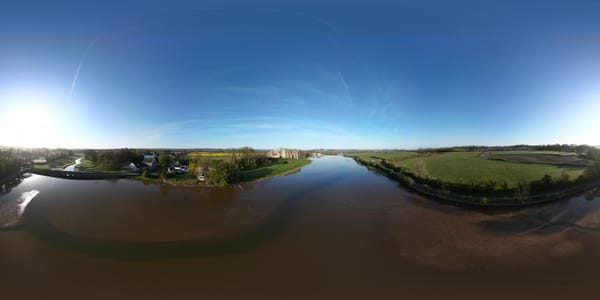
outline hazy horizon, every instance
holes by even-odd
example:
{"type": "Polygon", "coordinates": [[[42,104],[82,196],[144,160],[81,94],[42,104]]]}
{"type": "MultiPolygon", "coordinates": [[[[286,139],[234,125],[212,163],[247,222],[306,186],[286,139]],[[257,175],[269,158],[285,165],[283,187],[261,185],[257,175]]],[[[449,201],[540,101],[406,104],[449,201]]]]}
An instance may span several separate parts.
{"type": "Polygon", "coordinates": [[[500,145],[454,145],[450,146],[428,147],[406,148],[329,148],[317,147],[313,148],[295,147],[282,147],[260,148],[256,148],[245,145],[243,145],[232,147],[188,147],[184,148],[176,147],[130,147],[126,146],[118,147],[71,147],[26,147],[14,146],[0,145],[0,148],[27,149],[49,149],[88,150],[90,149],[97,150],[130,149],[135,150],[171,150],[175,151],[180,150],[216,150],[239,149],[245,147],[249,147],[255,150],[264,151],[282,148],[298,149],[304,151],[320,150],[327,151],[392,151],[396,150],[403,151],[416,151],[422,149],[436,149],[455,148],[478,147],[483,147],[492,148],[528,146],[533,147],[543,146],[564,145],[576,146],[583,145],[598,148],[600,147],[600,145],[576,144],[564,144],[555,143],[551,144],[522,144],[500,145]]]}
{"type": "Polygon", "coordinates": [[[411,3],[368,2],[362,3],[277,2],[269,1],[223,3],[218,1],[128,2],[84,3],[76,2],[28,3],[6,3],[0,14],[0,124],[3,129],[0,144],[16,147],[81,148],[232,148],[248,146],[258,149],[287,148],[318,149],[408,149],[470,145],[560,144],[600,145],[600,38],[600,2],[493,2],[467,1],[411,3]]]}

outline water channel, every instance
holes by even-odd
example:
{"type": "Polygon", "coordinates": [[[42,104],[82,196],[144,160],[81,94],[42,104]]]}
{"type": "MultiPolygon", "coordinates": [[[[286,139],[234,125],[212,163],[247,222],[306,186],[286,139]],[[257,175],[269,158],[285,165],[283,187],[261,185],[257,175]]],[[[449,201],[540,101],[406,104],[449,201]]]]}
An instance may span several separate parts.
{"type": "Polygon", "coordinates": [[[32,175],[0,196],[0,207],[31,195],[20,226],[0,231],[0,290],[9,298],[105,298],[113,296],[146,299],[177,298],[195,296],[210,299],[355,299],[486,298],[570,298],[595,292],[600,274],[600,196],[593,191],[571,198],[547,204],[516,209],[483,209],[435,201],[408,191],[394,181],[375,173],[347,158],[336,156],[318,158],[297,173],[231,188],[188,188],[146,183],[127,179],[111,180],[74,180],[32,175]]]}

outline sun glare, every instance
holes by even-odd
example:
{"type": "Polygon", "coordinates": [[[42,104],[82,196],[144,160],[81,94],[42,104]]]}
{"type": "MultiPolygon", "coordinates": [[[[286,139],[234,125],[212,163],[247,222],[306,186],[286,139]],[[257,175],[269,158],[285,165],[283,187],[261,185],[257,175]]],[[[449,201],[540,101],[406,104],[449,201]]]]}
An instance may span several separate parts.
{"type": "Polygon", "coordinates": [[[575,142],[592,145],[600,145],[600,93],[596,93],[585,96],[582,100],[581,104],[574,112],[570,121],[564,123],[569,123],[571,138],[575,138],[575,142]]]}
{"type": "Polygon", "coordinates": [[[27,93],[8,96],[3,96],[0,101],[1,105],[0,114],[0,127],[6,129],[1,132],[0,145],[23,147],[57,147],[63,142],[58,126],[60,116],[56,110],[58,103],[49,97],[44,95],[27,93]]]}

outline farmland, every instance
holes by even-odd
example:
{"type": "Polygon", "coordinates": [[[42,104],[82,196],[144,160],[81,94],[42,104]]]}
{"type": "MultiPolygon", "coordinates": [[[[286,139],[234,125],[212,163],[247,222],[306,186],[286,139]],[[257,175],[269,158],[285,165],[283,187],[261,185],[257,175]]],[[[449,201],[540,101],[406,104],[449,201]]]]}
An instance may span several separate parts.
{"type": "MultiPolygon", "coordinates": [[[[222,159],[233,156],[235,154],[239,152],[234,149],[232,150],[225,150],[203,151],[195,151],[186,153],[185,156],[186,158],[191,160],[198,159],[202,159],[217,160],[222,159]]],[[[266,151],[254,150],[252,151],[256,154],[266,153],[266,151]]]]}
{"type": "Polygon", "coordinates": [[[186,158],[191,159],[205,158],[208,159],[220,159],[232,156],[232,152],[216,151],[193,151],[195,152],[190,152],[186,154],[186,158]]]}
{"type": "Polygon", "coordinates": [[[351,154],[364,160],[377,162],[377,158],[383,158],[388,162],[410,173],[423,177],[438,179],[444,182],[460,184],[467,184],[494,181],[498,187],[515,188],[520,181],[529,181],[538,180],[547,174],[555,179],[566,178],[573,180],[583,174],[587,161],[579,158],[575,154],[550,151],[516,151],[478,152],[462,152],[428,153],[420,155],[416,152],[406,151],[390,151],[386,152],[367,152],[351,154]]]}
{"type": "Polygon", "coordinates": [[[346,155],[350,156],[354,156],[359,157],[366,160],[387,160],[391,162],[398,163],[406,159],[413,157],[418,157],[419,153],[415,151],[409,151],[395,150],[393,151],[373,151],[350,153],[346,155]]]}
{"type": "Polygon", "coordinates": [[[521,151],[499,151],[495,152],[485,152],[478,155],[482,158],[509,162],[526,163],[545,164],[565,166],[585,167],[589,162],[585,159],[578,157],[576,153],[554,152],[554,153],[546,151],[525,152],[521,151]]]}

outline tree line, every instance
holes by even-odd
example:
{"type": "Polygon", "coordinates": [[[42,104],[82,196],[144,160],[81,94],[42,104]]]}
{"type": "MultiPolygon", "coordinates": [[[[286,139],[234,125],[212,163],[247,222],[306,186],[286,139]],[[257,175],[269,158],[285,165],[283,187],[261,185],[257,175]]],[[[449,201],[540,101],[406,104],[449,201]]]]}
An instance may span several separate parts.
{"type": "Polygon", "coordinates": [[[137,163],[141,162],[143,158],[142,154],[135,151],[127,148],[121,149],[97,150],[89,149],[83,151],[85,159],[90,160],[98,166],[105,169],[118,169],[121,165],[132,162],[137,163]]]}
{"type": "Polygon", "coordinates": [[[13,174],[19,171],[23,168],[27,166],[31,160],[31,156],[29,152],[25,152],[21,150],[15,149],[7,149],[5,150],[0,150],[0,178],[13,174]]]}
{"type": "Polygon", "coordinates": [[[522,150],[545,151],[568,152],[574,152],[585,156],[591,152],[598,151],[598,149],[594,147],[586,145],[564,144],[529,145],[525,144],[516,144],[518,145],[502,146],[485,146],[477,145],[431,148],[420,148],[417,150],[420,154],[431,153],[460,152],[473,152],[496,151],[511,151],[522,150]]]}

